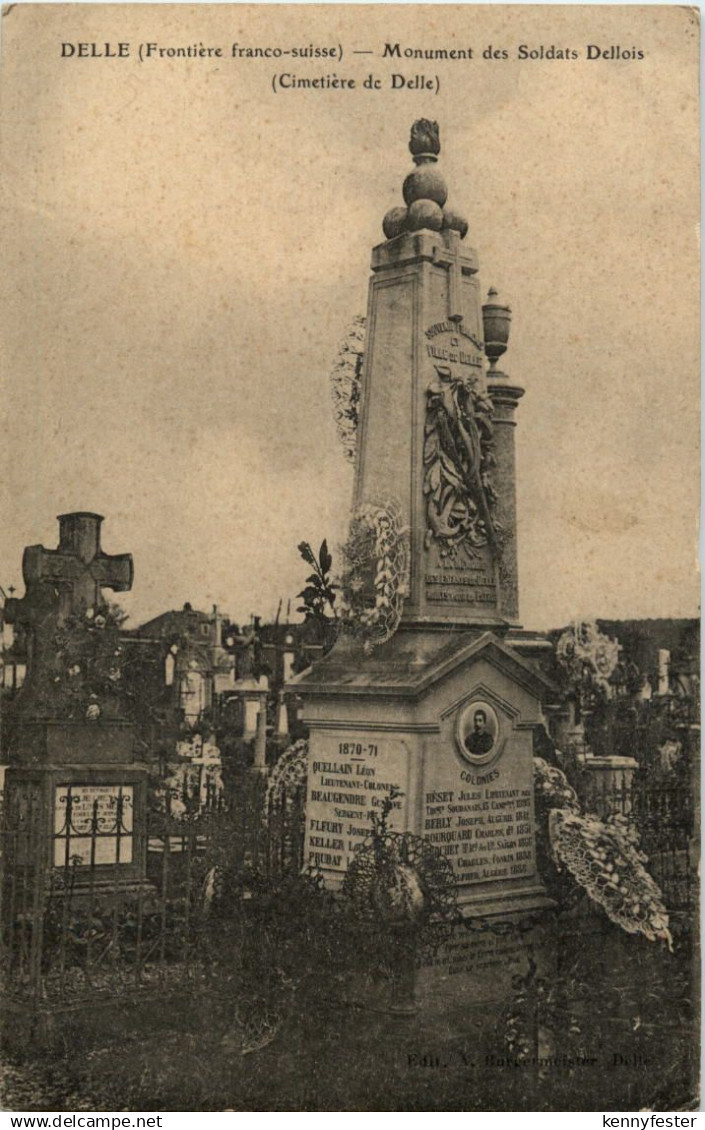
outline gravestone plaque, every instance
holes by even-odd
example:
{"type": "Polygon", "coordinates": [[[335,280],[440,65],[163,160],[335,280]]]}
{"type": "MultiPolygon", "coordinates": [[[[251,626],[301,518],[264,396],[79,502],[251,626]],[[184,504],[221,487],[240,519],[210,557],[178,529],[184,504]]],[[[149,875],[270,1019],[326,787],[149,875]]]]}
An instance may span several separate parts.
{"type": "Polygon", "coordinates": [[[351,859],[372,830],[371,818],[394,786],[403,794],[395,800],[387,825],[394,830],[405,829],[406,818],[409,763],[409,750],[404,741],[387,737],[369,740],[369,735],[342,732],[318,735],[309,768],[306,816],[305,860],[307,864],[328,871],[344,873],[351,859]]]}
{"type": "Polygon", "coordinates": [[[490,1048],[496,1039],[501,1046],[501,1035],[491,1031],[497,1020],[498,1010],[482,1008],[490,1003],[508,1005],[515,999],[517,978],[525,978],[533,962],[539,977],[549,978],[554,974],[556,954],[555,943],[546,924],[538,919],[518,916],[508,919],[480,919],[469,930],[465,924],[457,924],[433,945],[428,945],[418,958],[415,989],[416,1003],[426,1017],[438,1017],[447,1031],[467,1032],[468,1017],[475,1011],[488,1017],[490,1024],[486,1037],[490,1048]]]}
{"type": "Polygon", "coordinates": [[[498,1000],[509,997],[513,976],[525,974],[527,966],[527,950],[521,938],[514,933],[498,934],[489,929],[482,932],[471,932],[457,925],[438,947],[429,948],[420,956],[416,986],[417,998],[426,1013],[430,1005],[441,1005],[445,1009],[462,995],[465,1005],[498,1000]]]}
{"type": "Polygon", "coordinates": [[[495,677],[495,692],[488,689],[493,680],[489,676],[459,704],[446,711],[441,721],[441,737],[426,741],[422,793],[422,833],[452,864],[462,900],[470,898],[476,903],[504,898],[511,902],[513,892],[537,885],[535,839],[532,740],[532,726],[522,722],[517,706],[523,697],[515,694],[514,705],[495,694],[500,687],[495,677]]]}
{"type": "Polygon", "coordinates": [[[481,784],[478,788],[426,793],[424,832],[427,839],[453,860],[459,883],[474,883],[532,873],[534,861],[533,830],[530,789],[498,788],[481,784]],[[448,798],[439,804],[435,802],[441,797],[448,798]]]}
{"type": "Polygon", "coordinates": [[[443,755],[429,759],[424,782],[424,835],[453,862],[458,882],[463,885],[515,878],[533,874],[535,867],[533,780],[533,764],[510,727],[512,723],[483,698],[476,698],[465,705],[458,715],[452,748],[445,747],[443,755]]]}
{"type": "Polygon", "coordinates": [[[83,784],[73,782],[57,784],[54,789],[54,866],[64,866],[67,860],[78,859],[82,865],[131,864],[133,860],[133,822],[134,786],[125,784],[83,784]]]}

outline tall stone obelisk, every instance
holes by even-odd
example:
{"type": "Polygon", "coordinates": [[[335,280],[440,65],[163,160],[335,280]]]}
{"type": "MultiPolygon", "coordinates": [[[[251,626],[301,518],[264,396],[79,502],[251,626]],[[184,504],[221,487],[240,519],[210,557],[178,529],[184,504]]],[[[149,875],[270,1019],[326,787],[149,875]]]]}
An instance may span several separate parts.
{"type": "Polygon", "coordinates": [[[437,124],[421,120],[414,125],[409,146],[416,166],[402,184],[406,207],[393,208],[383,219],[387,241],[373,249],[361,420],[355,492],[357,506],[369,498],[394,497],[412,533],[410,590],[404,611],[404,622],[430,625],[488,625],[501,632],[518,622],[514,437],[514,409],[524,390],[493,367],[506,346],[510,314],[493,293],[482,308],[476,251],[464,242],[469,225],[457,212],[447,207],[448,190],[437,164],[440,147],[437,124]],[[493,363],[487,374],[486,352],[493,363]],[[486,343],[485,326],[494,340],[486,343]]]}
{"type": "Polygon", "coordinates": [[[495,368],[507,344],[510,312],[492,292],[482,306],[476,252],[464,244],[468,224],[447,205],[447,187],[436,165],[440,147],[436,122],[420,121],[412,126],[410,148],[416,166],[403,183],[405,206],[392,209],[384,218],[386,241],[373,249],[354,505],[362,511],[382,500],[408,539],[409,576],[405,603],[397,627],[371,641],[344,631],[329,654],[289,684],[302,696],[310,738],[305,862],[320,869],[332,887],[340,884],[350,860],[371,831],[371,819],[393,787],[397,790],[389,826],[423,836],[450,860],[467,914],[502,913],[545,905],[545,894],[535,868],[532,736],[549,683],[510,642],[518,617],[514,435],[514,412],[523,390],[495,368]]]}

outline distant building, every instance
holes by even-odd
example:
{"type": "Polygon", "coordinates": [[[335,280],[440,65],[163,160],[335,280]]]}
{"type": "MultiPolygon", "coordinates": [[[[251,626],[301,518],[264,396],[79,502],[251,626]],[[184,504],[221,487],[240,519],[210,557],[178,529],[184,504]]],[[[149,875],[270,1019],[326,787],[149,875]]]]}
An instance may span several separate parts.
{"type": "Polygon", "coordinates": [[[141,675],[150,681],[152,699],[187,723],[194,723],[216,708],[221,694],[234,686],[236,678],[236,657],[224,648],[221,637],[223,620],[215,606],[210,614],[195,610],[188,603],[180,610],[166,612],[125,634],[143,653],[145,659],[140,665],[141,675]],[[148,654],[151,662],[145,661],[148,654]]]}
{"type": "Polygon", "coordinates": [[[22,625],[15,626],[7,622],[0,608],[0,658],[2,665],[0,672],[0,691],[3,697],[11,700],[23,684],[27,668],[27,645],[26,634],[22,625]]]}
{"type": "MultiPolygon", "coordinates": [[[[302,735],[299,697],[283,691],[289,678],[322,656],[332,643],[334,629],[312,621],[262,624],[257,616],[241,628],[215,606],[207,613],[186,604],[181,609],[166,611],[135,628],[125,629],[121,635],[128,647],[125,674],[134,701],[145,708],[136,710],[138,757],[165,770],[178,748],[184,757],[184,739],[199,733],[201,741],[212,741],[216,730],[229,746],[254,743],[259,731],[261,743],[268,736],[267,760],[271,762],[291,739],[302,735]],[[257,726],[262,705],[266,711],[266,728],[257,726]]],[[[2,720],[23,683],[28,663],[28,647],[23,625],[6,623],[0,609],[0,745],[2,740],[2,720]]]]}
{"type": "MultiPolygon", "coordinates": [[[[210,613],[200,611],[187,604],[181,609],[163,613],[125,634],[136,651],[130,665],[132,677],[140,683],[140,695],[149,701],[164,720],[161,734],[154,734],[162,756],[175,732],[213,727],[230,746],[234,741],[253,742],[259,733],[262,742],[265,731],[257,725],[263,704],[266,711],[266,734],[280,746],[286,744],[288,736],[301,736],[298,697],[282,690],[290,677],[323,655],[330,643],[320,625],[312,622],[262,624],[259,617],[253,616],[250,624],[240,627],[214,607],[210,613]]],[[[268,760],[277,753],[270,749],[268,760]]]]}

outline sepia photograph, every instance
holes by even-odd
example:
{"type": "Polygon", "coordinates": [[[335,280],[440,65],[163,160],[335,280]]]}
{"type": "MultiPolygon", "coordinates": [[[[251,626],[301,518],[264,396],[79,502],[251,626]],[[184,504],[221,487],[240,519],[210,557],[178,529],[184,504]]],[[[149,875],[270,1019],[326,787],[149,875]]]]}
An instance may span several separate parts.
{"type": "Polygon", "coordinates": [[[3,425],[0,570],[0,1110],[16,1112],[698,1112],[700,1099],[700,583],[698,561],[700,486],[700,11],[676,5],[18,3],[3,7],[0,34],[1,332],[3,425]]]}

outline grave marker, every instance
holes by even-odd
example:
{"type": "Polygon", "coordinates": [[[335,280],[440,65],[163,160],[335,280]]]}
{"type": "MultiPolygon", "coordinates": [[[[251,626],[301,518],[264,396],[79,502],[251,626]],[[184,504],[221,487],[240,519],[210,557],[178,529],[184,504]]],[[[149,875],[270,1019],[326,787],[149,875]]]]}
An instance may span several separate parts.
{"type": "Polygon", "coordinates": [[[147,769],[134,760],[133,728],[122,693],[119,650],[103,645],[104,634],[111,631],[110,614],[102,590],[128,591],[134,575],[131,554],[105,555],[100,543],[101,515],[79,512],[60,516],[59,546],[53,551],[40,546],[29,546],[22,557],[26,596],[7,601],[5,613],[10,623],[22,624],[29,636],[29,665],[25,683],[14,701],[9,722],[9,767],[5,783],[8,812],[33,812],[33,853],[40,868],[71,868],[73,888],[79,896],[81,888],[123,890],[140,886],[145,882],[147,769]],[[91,671],[97,655],[106,667],[102,681],[94,682],[91,671]]]}

